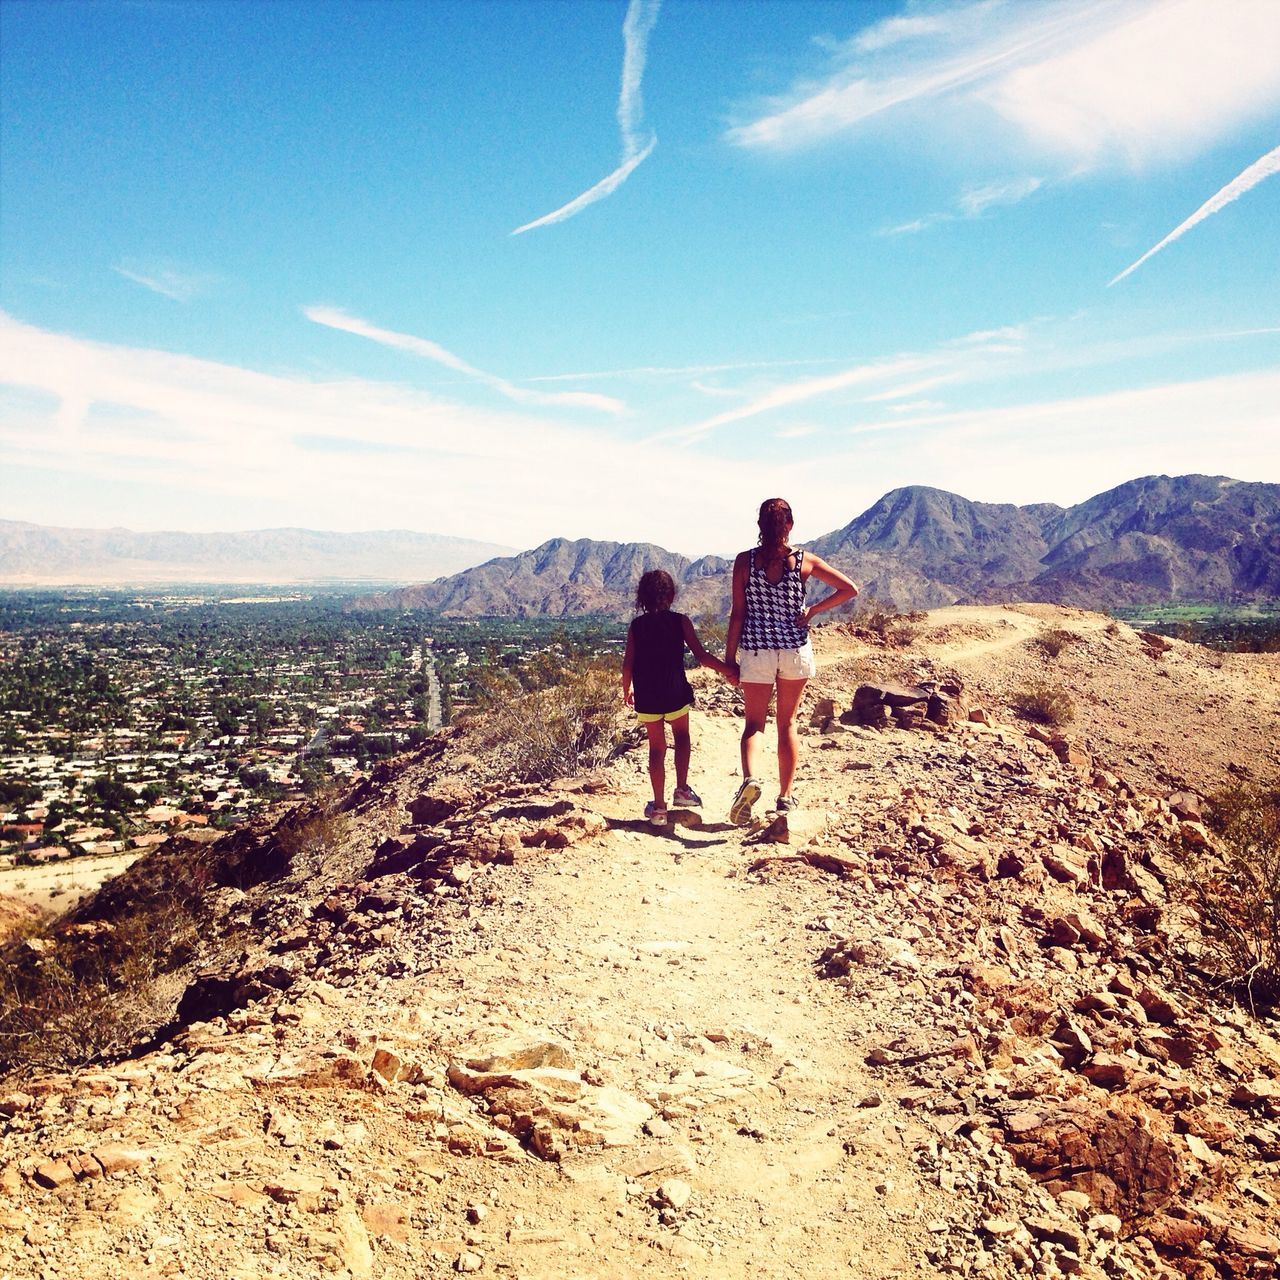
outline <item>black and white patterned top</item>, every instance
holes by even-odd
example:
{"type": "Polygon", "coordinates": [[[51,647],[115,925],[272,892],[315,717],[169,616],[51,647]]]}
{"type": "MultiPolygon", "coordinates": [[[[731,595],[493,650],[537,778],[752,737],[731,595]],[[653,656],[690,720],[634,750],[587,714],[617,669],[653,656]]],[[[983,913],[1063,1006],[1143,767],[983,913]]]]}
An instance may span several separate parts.
{"type": "Polygon", "coordinates": [[[790,557],[779,583],[771,583],[766,575],[763,558],[758,565],[756,549],[752,549],[750,555],[745,591],[746,609],[740,646],[748,650],[781,649],[800,649],[808,640],[808,627],[795,624],[796,616],[804,606],[805,585],[801,570],[804,551],[794,551],[794,566],[790,557]]]}

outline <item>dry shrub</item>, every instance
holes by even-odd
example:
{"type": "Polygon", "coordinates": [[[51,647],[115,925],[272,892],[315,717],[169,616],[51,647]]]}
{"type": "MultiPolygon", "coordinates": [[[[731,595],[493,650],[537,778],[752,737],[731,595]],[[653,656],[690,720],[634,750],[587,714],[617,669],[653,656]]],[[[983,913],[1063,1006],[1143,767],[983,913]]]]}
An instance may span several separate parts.
{"type": "Polygon", "coordinates": [[[1011,697],[1011,705],[1024,717],[1037,723],[1053,726],[1061,726],[1071,722],[1075,715],[1074,703],[1065,689],[1060,686],[1043,682],[1038,682],[1027,688],[1017,691],[1011,697]]]}
{"type": "Polygon", "coordinates": [[[504,763],[513,775],[531,781],[574,776],[598,767],[613,755],[624,739],[618,712],[620,701],[616,669],[597,663],[584,663],[566,672],[559,683],[489,706],[483,717],[486,745],[501,749],[504,763]]]}
{"type": "Polygon", "coordinates": [[[273,834],[273,845],[284,854],[295,871],[313,872],[323,865],[327,854],[340,844],[350,828],[349,819],[343,814],[321,809],[306,816],[296,815],[280,824],[273,834]]]}
{"type": "Polygon", "coordinates": [[[908,646],[919,634],[918,624],[927,616],[923,611],[902,612],[891,606],[871,604],[854,616],[854,623],[859,632],[867,634],[889,647],[900,648],[908,646]]]}
{"type": "Polygon", "coordinates": [[[0,955],[0,1074],[39,1067],[57,1069],[110,1059],[126,1053],[154,1032],[170,1012],[157,991],[156,979],[191,960],[197,951],[205,896],[213,882],[203,852],[194,849],[188,858],[172,861],[162,891],[141,888],[110,920],[61,919],[9,942],[0,955]]]}
{"type": "Polygon", "coordinates": [[[1201,850],[1189,864],[1185,883],[1200,914],[1202,928],[1218,973],[1254,1007],[1280,1004],[1280,788],[1240,784],[1212,798],[1209,821],[1219,837],[1220,851],[1201,850]]]}
{"type": "Polygon", "coordinates": [[[1033,638],[1031,643],[1043,652],[1047,657],[1055,659],[1059,657],[1063,650],[1081,640],[1080,634],[1066,628],[1052,628],[1033,638]]]}

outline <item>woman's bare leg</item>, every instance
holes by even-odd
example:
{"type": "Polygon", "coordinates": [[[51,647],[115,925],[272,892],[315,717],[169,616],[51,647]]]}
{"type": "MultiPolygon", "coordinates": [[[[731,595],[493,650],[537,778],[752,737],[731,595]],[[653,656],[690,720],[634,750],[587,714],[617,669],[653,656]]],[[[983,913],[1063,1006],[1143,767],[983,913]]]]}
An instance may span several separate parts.
{"type": "Polygon", "coordinates": [[[776,683],[778,691],[776,712],[778,739],[779,793],[781,797],[789,797],[796,770],[798,754],[798,738],[795,722],[795,718],[807,680],[791,680],[779,678],[776,683]]]}
{"type": "Polygon", "coordinates": [[[740,687],[744,698],[745,721],[741,741],[741,753],[743,777],[758,777],[758,764],[761,740],[767,719],[768,707],[773,688],[772,683],[742,683],[740,687]]]}

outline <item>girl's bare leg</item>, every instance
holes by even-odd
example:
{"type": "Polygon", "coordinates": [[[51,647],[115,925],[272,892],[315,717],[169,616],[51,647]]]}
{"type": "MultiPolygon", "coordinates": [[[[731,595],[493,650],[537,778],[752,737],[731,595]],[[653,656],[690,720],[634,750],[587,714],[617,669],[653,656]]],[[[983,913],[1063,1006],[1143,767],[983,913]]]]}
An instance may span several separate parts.
{"type": "Polygon", "coordinates": [[[795,722],[795,718],[807,680],[787,680],[779,678],[777,682],[778,693],[776,710],[778,739],[779,793],[781,797],[789,797],[796,770],[798,754],[798,737],[795,722]]]}
{"type": "Polygon", "coordinates": [[[649,745],[648,767],[653,793],[654,803],[661,806],[665,804],[665,755],[667,749],[665,723],[661,720],[645,724],[649,745]]]}
{"type": "Polygon", "coordinates": [[[689,729],[689,718],[687,714],[678,719],[669,722],[672,730],[674,747],[674,757],[677,786],[683,788],[688,787],[688,776],[691,754],[691,743],[689,729]]]}
{"type": "Polygon", "coordinates": [[[766,724],[769,703],[773,687],[772,683],[742,683],[740,687],[744,698],[745,721],[741,741],[741,753],[743,776],[758,778],[758,764],[762,735],[766,724]]]}

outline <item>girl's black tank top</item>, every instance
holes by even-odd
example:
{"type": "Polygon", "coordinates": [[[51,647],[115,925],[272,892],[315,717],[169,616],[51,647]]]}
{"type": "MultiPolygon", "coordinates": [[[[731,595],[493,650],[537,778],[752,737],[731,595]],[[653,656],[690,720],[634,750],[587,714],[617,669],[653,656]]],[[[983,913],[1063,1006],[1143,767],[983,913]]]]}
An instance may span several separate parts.
{"type": "Polygon", "coordinates": [[[683,630],[684,616],[666,609],[637,616],[631,625],[634,644],[632,677],[636,712],[650,714],[666,714],[690,705],[693,700],[693,693],[686,676],[684,666],[685,644],[683,630]]]}

